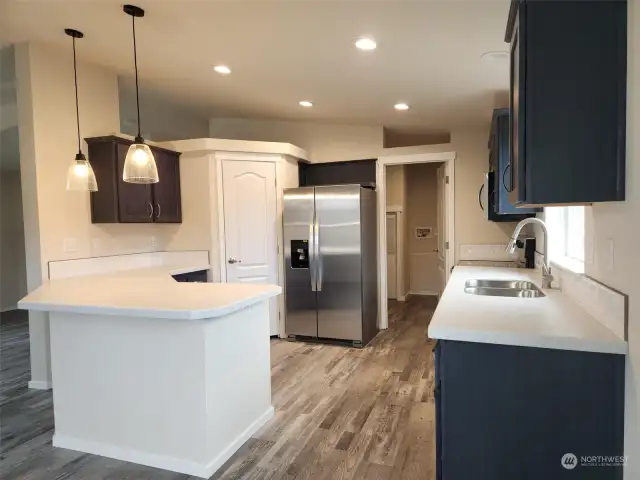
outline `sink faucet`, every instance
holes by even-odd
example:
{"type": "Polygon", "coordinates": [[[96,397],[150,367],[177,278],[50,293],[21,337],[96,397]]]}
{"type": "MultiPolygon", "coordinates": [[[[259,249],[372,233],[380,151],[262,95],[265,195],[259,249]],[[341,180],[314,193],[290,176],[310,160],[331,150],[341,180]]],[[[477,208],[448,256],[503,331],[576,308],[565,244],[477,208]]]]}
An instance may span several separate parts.
{"type": "Polygon", "coordinates": [[[525,219],[518,223],[511,238],[507,247],[507,251],[514,254],[516,246],[516,242],[523,227],[528,224],[537,224],[541,226],[544,236],[544,247],[542,271],[542,288],[547,289],[551,288],[551,284],[554,279],[552,275],[549,261],[548,246],[549,243],[547,226],[541,219],[533,217],[525,219]]]}

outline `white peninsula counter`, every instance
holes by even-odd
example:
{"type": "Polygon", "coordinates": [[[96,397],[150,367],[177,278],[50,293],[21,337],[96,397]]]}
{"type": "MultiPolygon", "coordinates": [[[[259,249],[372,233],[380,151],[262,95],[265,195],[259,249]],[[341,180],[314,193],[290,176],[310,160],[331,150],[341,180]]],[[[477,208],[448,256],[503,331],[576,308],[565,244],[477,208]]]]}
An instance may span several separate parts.
{"type": "Polygon", "coordinates": [[[278,285],[191,283],[177,283],[170,275],[197,270],[203,267],[166,267],[161,266],[106,274],[51,280],[19,302],[19,308],[50,312],[50,333],[55,429],[52,445],[207,478],[213,474],[244,442],[272,417],[270,364],[269,299],[282,292],[278,285]]]}

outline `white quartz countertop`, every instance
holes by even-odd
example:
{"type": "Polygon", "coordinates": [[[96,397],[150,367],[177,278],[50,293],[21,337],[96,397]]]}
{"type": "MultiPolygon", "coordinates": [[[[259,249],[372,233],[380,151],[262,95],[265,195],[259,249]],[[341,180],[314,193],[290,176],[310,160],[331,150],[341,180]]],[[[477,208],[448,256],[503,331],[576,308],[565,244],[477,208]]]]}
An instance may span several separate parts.
{"type": "Polygon", "coordinates": [[[185,283],[177,282],[171,277],[174,275],[209,269],[210,265],[181,265],[134,269],[101,275],[83,276],[48,281],[21,300],[18,304],[19,308],[31,310],[163,318],[184,319],[204,319],[224,316],[263,300],[276,296],[282,292],[281,286],[268,284],[200,283],[185,283]]]}
{"type": "Polygon", "coordinates": [[[519,298],[483,296],[464,293],[465,281],[473,279],[507,279],[528,280],[540,286],[541,282],[540,272],[532,270],[483,267],[455,267],[428,328],[428,337],[437,339],[582,351],[621,354],[627,354],[627,343],[573,302],[559,290],[543,290],[546,296],[539,298],[519,298]]]}

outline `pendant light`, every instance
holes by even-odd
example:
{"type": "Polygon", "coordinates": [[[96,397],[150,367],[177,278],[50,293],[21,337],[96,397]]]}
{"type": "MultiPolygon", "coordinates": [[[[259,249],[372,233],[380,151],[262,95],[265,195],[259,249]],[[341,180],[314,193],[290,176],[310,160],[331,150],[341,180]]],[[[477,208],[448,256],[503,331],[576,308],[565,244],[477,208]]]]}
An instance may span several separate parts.
{"type": "Polygon", "coordinates": [[[147,184],[155,183],[159,182],[157,167],[153,154],[141,135],[139,93],[135,23],[136,17],[141,18],[144,16],[144,10],[134,5],[123,5],[123,11],[132,17],[133,44],[135,75],[138,131],[133,144],[130,147],[126,156],[123,171],[123,181],[130,183],[147,184]]]}
{"type": "Polygon", "coordinates": [[[73,48],[74,76],[75,92],[77,127],[78,151],[67,172],[67,182],[66,189],[69,191],[85,191],[94,192],[98,190],[96,178],[93,169],[81,149],[81,144],[79,114],[78,88],[77,75],[77,66],[75,44],[76,38],[83,38],[83,33],[73,29],[65,29],[65,33],[72,38],[73,48]]]}

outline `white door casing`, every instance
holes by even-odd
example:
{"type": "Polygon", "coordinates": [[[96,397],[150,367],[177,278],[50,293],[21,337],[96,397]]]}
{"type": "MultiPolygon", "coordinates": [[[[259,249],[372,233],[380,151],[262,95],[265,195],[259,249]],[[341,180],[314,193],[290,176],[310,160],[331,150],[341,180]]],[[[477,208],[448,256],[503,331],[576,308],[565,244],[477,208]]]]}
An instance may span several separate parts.
{"type": "MultiPolygon", "coordinates": [[[[222,181],[224,210],[224,244],[226,263],[226,280],[230,283],[278,283],[277,215],[276,198],[276,163],[267,162],[222,160],[222,181]]],[[[270,301],[270,335],[278,335],[279,331],[277,299],[273,297],[270,301]]]]}
{"type": "Polygon", "coordinates": [[[386,198],[386,177],[385,170],[388,165],[395,165],[419,163],[445,162],[445,175],[450,180],[446,185],[445,199],[446,198],[444,213],[447,218],[446,225],[446,240],[449,248],[445,248],[446,269],[444,273],[445,281],[449,280],[450,273],[455,263],[455,171],[456,151],[449,151],[426,153],[405,153],[398,149],[398,154],[392,154],[393,149],[389,149],[389,154],[379,156],[376,166],[376,190],[378,194],[378,247],[379,253],[378,257],[379,307],[379,328],[384,329],[388,328],[387,279],[386,222],[386,207],[384,199],[386,198]]]}
{"type": "Polygon", "coordinates": [[[445,165],[440,165],[437,170],[437,226],[438,244],[437,248],[438,262],[438,269],[440,277],[440,281],[437,295],[441,296],[446,282],[446,271],[447,267],[446,254],[447,230],[446,199],[446,178],[445,165]]]}
{"type": "Polygon", "coordinates": [[[397,299],[398,295],[397,288],[398,263],[397,246],[398,241],[397,236],[397,215],[394,213],[387,213],[387,277],[387,297],[391,299],[397,299]]]}

